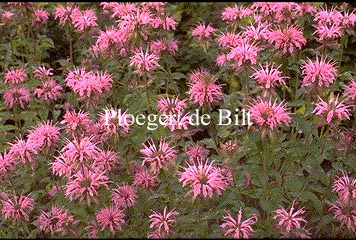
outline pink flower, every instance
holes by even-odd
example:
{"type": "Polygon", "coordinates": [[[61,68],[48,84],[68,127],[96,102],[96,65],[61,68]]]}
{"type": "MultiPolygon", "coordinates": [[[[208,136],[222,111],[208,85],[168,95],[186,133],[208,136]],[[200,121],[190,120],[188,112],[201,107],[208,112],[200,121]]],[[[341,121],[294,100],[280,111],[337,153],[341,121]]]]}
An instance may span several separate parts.
{"type": "Polygon", "coordinates": [[[173,55],[178,51],[178,48],[177,41],[173,39],[171,41],[165,38],[161,39],[159,39],[151,43],[150,48],[153,54],[157,55],[157,56],[161,55],[161,53],[165,51],[173,55]]]}
{"type": "Polygon", "coordinates": [[[64,116],[62,121],[59,123],[64,124],[66,124],[66,128],[65,126],[67,132],[72,134],[72,135],[84,132],[88,129],[91,124],[91,120],[89,118],[89,113],[85,112],[81,110],[79,112],[67,110],[64,116]]]}
{"type": "Polygon", "coordinates": [[[137,187],[140,187],[144,189],[147,189],[155,187],[157,184],[157,178],[156,176],[151,174],[147,169],[143,169],[143,170],[136,172],[134,176],[134,180],[133,185],[137,187]]]}
{"type": "Polygon", "coordinates": [[[78,93],[82,99],[93,97],[97,97],[105,91],[110,90],[113,80],[111,75],[106,73],[106,71],[102,72],[103,73],[97,72],[88,71],[83,67],[81,68],[75,68],[74,71],[68,71],[67,75],[65,80],[67,85],[71,88],[73,92],[78,93]]]}
{"type": "Polygon", "coordinates": [[[344,12],[343,15],[342,23],[341,24],[343,28],[350,28],[354,27],[354,26],[356,22],[356,15],[353,10],[352,12],[346,11],[348,12],[344,12]]]}
{"type": "Polygon", "coordinates": [[[322,7],[318,9],[314,17],[314,21],[317,22],[319,23],[317,24],[322,24],[339,25],[341,22],[343,18],[343,15],[339,11],[332,7],[332,8],[328,10],[326,7],[325,9],[322,7]]]}
{"type": "Polygon", "coordinates": [[[348,84],[343,94],[346,98],[346,99],[350,99],[354,101],[356,101],[356,79],[353,79],[349,85],[348,84]]]}
{"type": "Polygon", "coordinates": [[[314,62],[308,58],[307,62],[306,62],[301,66],[302,74],[304,78],[303,79],[302,87],[309,86],[311,86],[316,83],[320,87],[324,86],[328,87],[333,83],[337,76],[336,62],[331,60],[327,60],[327,58],[322,56],[319,60],[318,56],[317,55],[315,62],[314,62]]]}
{"type": "Polygon", "coordinates": [[[214,28],[210,26],[210,24],[207,26],[206,27],[204,23],[199,23],[192,31],[192,36],[196,36],[200,42],[205,41],[206,41],[214,34],[215,30],[214,28]]]}
{"type": "Polygon", "coordinates": [[[240,208],[239,212],[236,219],[231,216],[229,212],[225,210],[225,211],[227,215],[224,216],[223,224],[219,225],[225,230],[224,236],[228,235],[233,237],[234,238],[247,238],[251,237],[251,236],[254,231],[252,227],[257,221],[258,217],[254,214],[249,218],[243,221],[242,220],[242,208],[240,208]]]}
{"type": "Polygon", "coordinates": [[[247,27],[244,28],[243,36],[249,40],[252,41],[264,40],[268,40],[268,33],[271,31],[269,30],[270,24],[265,22],[263,23],[258,23],[256,27],[252,24],[251,24],[247,27]]]}
{"type": "Polygon", "coordinates": [[[333,94],[331,94],[328,102],[326,102],[318,96],[320,101],[316,104],[314,109],[312,113],[314,113],[317,115],[324,116],[322,117],[326,118],[327,123],[330,123],[334,118],[336,121],[336,117],[339,121],[343,120],[343,118],[350,119],[350,116],[349,107],[351,107],[344,104],[343,105],[343,101],[339,102],[338,99],[338,95],[335,99],[333,94]]]}
{"type": "Polygon", "coordinates": [[[248,8],[243,6],[239,6],[236,4],[234,4],[234,7],[226,7],[222,13],[221,16],[222,16],[222,20],[225,21],[229,22],[244,18],[251,15],[252,13],[252,11],[248,8]]]}
{"type": "Polygon", "coordinates": [[[32,22],[32,25],[43,24],[45,24],[47,21],[49,17],[49,13],[46,11],[42,9],[38,9],[34,10],[34,18],[32,22]]]}
{"type": "Polygon", "coordinates": [[[6,149],[3,154],[0,154],[0,180],[2,180],[6,177],[12,172],[14,168],[15,162],[13,155],[9,153],[6,153],[6,149]]]}
{"type": "Polygon", "coordinates": [[[148,145],[143,144],[144,148],[140,150],[140,153],[144,155],[145,156],[143,159],[142,166],[144,166],[144,164],[148,164],[150,168],[154,175],[155,174],[161,169],[163,168],[163,165],[172,162],[176,157],[176,150],[172,147],[170,147],[168,143],[161,139],[158,148],[157,148],[152,139],[148,141],[148,145]]]}
{"type": "Polygon", "coordinates": [[[37,127],[33,130],[30,130],[27,138],[27,142],[31,145],[35,146],[36,149],[48,149],[52,147],[58,142],[60,134],[60,128],[54,125],[49,121],[48,121],[44,123],[39,123],[37,127]]]}
{"type": "Polygon", "coordinates": [[[201,160],[206,159],[206,158],[210,152],[209,150],[202,146],[198,145],[190,145],[192,146],[188,146],[186,150],[186,155],[187,153],[189,157],[189,161],[192,165],[195,161],[197,161],[201,160]]]}
{"type": "Polygon", "coordinates": [[[28,213],[32,211],[34,208],[34,201],[29,195],[27,196],[22,195],[11,194],[12,196],[5,194],[6,195],[5,200],[2,200],[2,207],[1,212],[4,218],[7,219],[12,218],[15,224],[19,225],[21,220],[29,221],[29,218],[28,213]]]}
{"type": "Polygon", "coordinates": [[[256,101],[255,99],[254,105],[250,107],[250,114],[251,120],[255,122],[258,126],[266,128],[273,130],[284,125],[288,125],[291,121],[291,119],[287,111],[286,112],[284,101],[279,104],[277,104],[275,100],[273,103],[270,101],[265,101],[261,98],[259,97],[256,101]]]}
{"type": "Polygon", "coordinates": [[[234,141],[230,140],[226,141],[225,143],[221,143],[220,145],[223,150],[229,152],[230,152],[234,151],[237,147],[237,140],[235,139],[234,141]]]}
{"type": "Polygon", "coordinates": [[[74,224],[78,222],[79,221],[74,221],[74,219],[73,215],[68,215],[68,210],[64,210],[63,208],[60,208],[56,205],[52,206],[52,207],[50,211],[46,212],[42,210],[40,215],[37,220],[40,229],[45,232],[49,232],[50,233],[52,237],[57,233],[61,233],[63,235],[67,232],[67,228],[74,224]]]}
{"type": "Polygon", "coordinates": [[[134,55],[130,58],[130,66],[135,66],[136,70],[133,72],[141,76],[152,71],[161,65],[158,63],[159,57],[154,54],[149,54],[148,50],[144,53],[142,49],[137,49],[139,50],[134,51],[134,55]]]}
{"type": "Polygon", "coordinates": [[[332,211],[335,219],[339,222],[346,225],[348,230],[352,235],[356,235],[356,212],[354,204],[351,204],[350,201],[345,201],[341,199],[340,198],[337,202],[330,207],[329,211],[332,211]]]}
{"type": "Polygon", "coordinates": [[[174,18],[167,16],[164,18],[152,18],[152,24],[154,28],[162,27],[163,29],[168,31],[172,30],[176,30],[177,23],[174,18]]]}
{"type": "Polygon", "coordinates": [[[189,83],[188,81],[190,99],[195,103],[198,103],[200,107],[205,104],[208,105],[213,104],[217,104],[223,94],[221,86],[216,84],[217,78],[216,76],[211,74],[206,70],[201,69],[195,71],[189,75],[189,83]]]}
{"type": "Polygon", "coordinates": [[[80,32],[88,28],[97,26],[97,18],[95,12],[91,9],[86,9],[88,10],[80,11],[72,11],[70,17],[74,26],[78,32],[80,32]]]}
{"type": "Polygon", "coordinates": [[[122,231],[122,226],[125,222],[124,217],[125,219],[125,215],[121,210],[111,207],[107,207],[109,208],[104,208],[100,210],[100,212],[96,214],[96,219],[101,229],[99,230],[103,231],[106,227],[109,227],[111,233],[114,234],[118,231],[122,231]]]}
{"type": "Polygon", "coordinates": [[[66,186],[65,195],[71,201],[79,198],[80,201],[86,199],[89,205],[92,199],[98,195],[97,190],[102,187],[108,188],[109,178],[105,174],[105,172],[101,172],[97,169],[90,170],[83,168],[72,176],[66,186]]]}
{"type": "Polygon", "coordinates": [[[340,26],[338,25],[333,25],[329,26],[325,24],[320,23],[316,25],[316,31],[312,34],[317,34],[318,38],[317,40],[320,42],[327,40],[333,40],[342,36],[342,30],[340,26]]]}
{"type": "Polygon", "coordinates": [[[284,79],[288,77],[283,77],[281,76],[282,72],[279,70],[280,66],[276,68],[274,68],[274,63],[272,63],[270,67],[268,62],[264,68],[261,64],[260,66],[260,70],[253,69],[255,70],[254,75],[250,76],[253,78],[261,85],[266,89],[273,88],[278,84],[282,84],[285,85],[285,83],[284,79]]]}
{"type": "Polygon", "coordinates": [[[98,155],[96,156],[95,161],[95,165],[99,168],[101,168],[101,170],[109,172],[112,168],[117,167],[119,166],[119,162],[118,164],[119,159],[118,155],[113,151],[109,150],[105,151],[104,150],[100,150],[98,155]]]}
{"type": "Polygon", "coordinates": [[[342,200],[347,201],[352,197],[352,199],[356,199],[356,179],[353,179],[351,180],[348,175],[347,172],[343,171],[343,176],[337,178],[334,182],[332,188],[333,191],[337,193],[342,200]]]}
{"type": "Polygon", "coordinates": [[[125,184],[123,185],[118,187],[114,189],[112,189],[112,200],[114,203],[115,207],[120,208],[124,208],[122,209],[128,208],[134,206],[137,198],[136,189],[129,185],[125,184]]]}
{"type": "Polygon", "coordinates": [[[34,89],[34,95],[38,98],[42,99],[47,102],[52,100],[55,101],[61,98],[63,89],[62,86],[57,83],[56,82],[54,79],[51,79],[47,81],[42,83],[43,84],[39,87],[34,89]]]}
{"type": "Polygon", "coordinates": [[[189,163],[187,168],[183,168],[184,172],[177,172],[180,177],[178,181],[183,183],[183,187],[188,186],[192,188],[187,194],[193,193],[193,202],[197,196],[202,195],[206,198],[208,197],[212,197],[214,193],[221,195],[223,190],[225,190],[225,185],[223,180],[223,176],[221,174],[220,169],[212,167],[213,161],[209,164],[206,160],[204,164],[202,160],[198,160],[197,162],[191,165],[189,163]]]}
{"type": "Polygon", "coordinates": [[[100,115],[100,120],[101,126],[105,131],[108,135],[115,135],[121,132],[126,133],[128,133],[130,129],[130,125],[132,124],[132,120],[127,113],[128,109],[123,112],[121,112],[121,118],[118,109],[109,108],[111,109],[105,109],[105,113],[100,115]]]}
{"type": "Polygon", "coordinates": [[[219,37],[218,42],[220,47],[237,47],[242,40],[242,38],[240,34],[238,34],[227,32],[222,32],[220,36],[219,37]]]}
{"type": "Polygon", "coordinates": [[[240,41],[238,45],[237,46],[232,48],[230,52],[227,54],[226,59],[229,61],[233,61],[233,66],[238,69],[241,66],[245,63],[249,62],[251,64],[256,64],[256,59],[258,54],[259,48],[252,43],[252,44],[247,41],[247,39],[243,39],[245,40],[240,41]]]}
{"type": "Polygon", "coordinates": [[[14,159],[24,164],[27,162],[34,162],[34,160],[32,157],[32,155],[37,155],[38,153],[36,148],[37,146],[33,144],[33,142],[26,141],[20,138],[16,138],[16,140],[14,143],[10,143],[11,146],[9,154],[13,155],[14,159]]]}
{"type": "Polygon", "coordinates": [[[163,122],[164,127],[166,127],[170,129],[170,131],[181,130],[185,130],[189,128],[191,116],[190,117],[189,113],[178,112],[164,119],[163,122]]]}
{"type": "Polygon", "coordinates": [[[7,70],[4,76],[4,80],[3,78],[4,83],[10,83],[14,85],[21,83],[25,81],[27,77],[27,75],[24,69],[20,68],[16,69],[11,68],[10,70],[7,70]]]}
{"type": "Polygon", "coordinates": [[[170,98],[167,94],[166,98],[162,97],[158,100],[157,105],[159,109],[159,112],[163,114],[173,114],[175,113],[184,111],[186,107],[186,99],[180,100],[179,100],[178,96],[170,98]]]}
{"type": "Polygon", "coordinates": [[[61,153],[65,156],[81,163],[87,162],[97,157],[99,153],[99,149],[96,145],[97,143],[92,141],[93,137],[83,137],[79,139],[75,138],[74,137],[73,141],[66,139],[66,145],[62,148],[61,153]]]}
{"type": "Polygon", "coordinates": [[[275,215],[271,218],[275,219],[279,219],[278,226],[278,227],[282,229],[282,231],[285,231],[289,233],[292,229],[298,229],[302,228],[301,224],[303,223],[307,224],[307,221],[302,217],[298,215],[302,215],[306,212],[302,208],[293,213],[294,209],[294,202],[295,204],[294,200],[293,203],[291,207],[289,212],[288,212],[283,208],[281,208],[275,211],[275,215]]]}
{"type": "Polygon", "coordinates": [[[60,6],[62,5],[57,5],[55,9],[55,19],[59,19],[60,22],[59,23],[60,26],[64,26],[68,21],[70,23],[71,16],[79,15],[81,14],[79,8],[75,6],[74,7],[72,3],[66,3],[66,7],[60,6]]]}
{"type": "Polygon", "coordinates": [[[3,98],[7,108],[11,109],[16,106],[18,106],[23,109],[25,109],[27,105],[30,101],[30,92],[27,87],[21,87],[15,86],[4,91],[3,98]]]}
{"type": "Polygon", "coordinates": [[[149,216],[150,228],[155,228],[157,232],[161,234],[161,236],[165,236],[168,237],[171,231],[171,229],[172,225],[177,221],[173,219],[170,219],[174,216],[180,215],[179,214],[179,212],[175,211],[175,208],[168,212],[167,211],[167,206],[165,206],[162,214],[156,211],[152,211],[153,213],[149,216]]]}
{"type": "Polygon", "coordinates": [[[9,11],[4,11],[1,16],[4,21],[8,20],[12,20],[11,19],[14,14],[13,12],[9,11]]]}
{"type": "Polygon", "coordinates": [[[274,45],[275,49],[280,49],[282,52],[284,54],[288,52],[291,54],[294,52],[295,48],[301,49],[307,42],[303,35],[303,31],[301,30],[299,26],[293,25],[282,29],[280,26],[278,29],[272,30],[270,32],[267,37],[268,37],[268,41],[269,43],[274,45]]]}
{"type": "Polygon", "coordinates": [[[40,66],[39,66],[35,69],[33,73],[35,77],[37,77],[41,79],[42,80],[44,80],[52,76],[53,76],[53,68],[49,68],[47,69],[44,65],[44,64],[40,66]]]}

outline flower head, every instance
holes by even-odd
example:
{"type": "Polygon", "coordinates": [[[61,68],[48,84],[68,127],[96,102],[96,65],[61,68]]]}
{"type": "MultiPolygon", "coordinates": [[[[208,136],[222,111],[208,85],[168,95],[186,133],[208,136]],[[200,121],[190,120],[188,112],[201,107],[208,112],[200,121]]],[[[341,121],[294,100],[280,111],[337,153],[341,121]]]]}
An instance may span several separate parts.
{"type": "Polygon", "coordinates": [[[308,86],[312,86],[313,84],[317,84],[317,86],[321,87],[326,86],[324,87],[329,87],[333,82],[336,78],[337,74],[337,70],[335,66],[336,64],[337,63],[331,60],[327,60],[326,57],[321,57],[320,60],[317,56],[315,62],[309,59],[301,66],[301,67],[303,78],[304,76],[302,85],[303,87],[308,86]]]}
{"type": "Polygon", "coordinates": [[[52,207],[50,211],[41,211],[41,213],[37,220],[40,229],[45,232],[49,232],[53,237],[56,233],[60,233],[63,235],[68,231],[65,229],[79,221],[74,221],[74,219],[73,215],[68,214],[68,210],[63,209],[65,208],[60,208],[56,205],[52,206],[52,207]]]}
{"type": "Polygon", "coordinates": [[[330,123],[333,119],[336,120],[336,119],[340,121],[344,119],[344,118],[349,119],[350,119],[350,117],[349,106],[345,105],[342,100],[340,103],[337,96],[336,95],[336,99],[333,94],[331,94],[328,102],[325,102],[319,95],[319,103],[316,104],[314,109],[312,113],[314,113],[321,116],[326,119],[327,123],[330,123]]]}
{"type": "Polygon", "coordinates": [[[108,207],[100,210],[100,212],[96,214],[96,219],[100,227],[101,232],[102,231],[107,227],[109,228],[111,233],[114,234],[118,231],[122,231],[122,226],[125,222],[124,217],[125,219],[125,214],[120,210],[116,208],[112,207],[108,207]]]}
{"type": "Polygon", "coordinates": [[[170,211],[167,210],[167,206],[166,205],[162,213],[156,211],[152,211],[153,213],[149,216],[150,228],[155,228],[157,232],[161,234],[161,236],[169,236],[171,229],[172,225],[177,221],[171,218],[175,216],[179,215],[179,212],[175,211],[175,208],[170,211]]]}
{"type": "Polygon", "coordinates": [[[351,197],[352,199],[356,199],[356,179],[353,179],[351,180],[348,175],[347,172],[343,172],[343,176],[337,178],[334,182],[332,188],[332,190],[338,194],[340,198],[344,200],[344,201],[348,201],[350,198],[351,197]]]}
{"type": "Polygon", "coordinates": [[[130,66],[135,66],[136,70],[133,72],[141,76],[150,72],[160,66],[159,62],[158,64],[159,57],[152,53],[150,55],[148,51],[145,52],[141,49],[136,50],[138,51],[134,51],[134,55],[130,58],[130,66]]]}
{"type": "Polygon", "coordinates": [[[155,174],[161,169],[163,168],[163,164],[169,163],[175,159],[176,157],[176,150],[174,150],[174,148],[169,146],[169,145],[166,141],[162,140],[160,142],[158,148],[155,144],[151,138],[151,141],[148,141],[147,145],[143,144],[144,148],[140,150],[140,153],[144,155],[142,166],[147,163],[149,166],[151,171],[155,174]]]}
{"type": "Polygon", "coordinates": [[[219,226],[225,230],[224,236],[228,235],[233,237],[234,238],[247,238],[251,237],[251,236],[254,231],[252,227],[257,221],[258,218],[257,215],[253,215],[249,218],[243,221],[242,220],[242,209],[241,207],[238,213],[237,218],[237,219],[233,218],[227,210],[226,214],[223,219],[223,223],[219,226]]]}
{"type": "Polygon", "coordinates": [[[268,63],[267,63],[265,67],[264,67],[260,65],[260,69],[259,70],[255,70],[254,74],[250,77],[254,78],[260,85],[267,89],[275,87],[277,84],[281,84],[285,85],[285,81],[283,80],[288,77],[284,77],[280,75],[283,73],[279,70],[280,66],[276,68],[274,68],[274,63],[272,63],[270,67],[268,63]]]}
{"type": "Polygon", "coordinates": [[[277,49],[281,50],[284,55],[288,52],[292,54],[296,48],[301,49],[307,42],[303,35],[303,33],[299,26],[293,25],[287,27],[283,29],[279,27],[278,29],[273,30],[272,29],[268,35],[268,41],[269,43],[274,45],[275,49],[277,49]]]}
{"type": "Polygon", "coordinates": [[[255,122],[259,127],[268,128],[272,130],[273,130],[278,127],[280,127],[284,125],[288,125],[291,121],[291,119],[288,113],[285,108],[285,104],[282,102],[278,105],[276,101],[272,103],[271,101],[266,101],[261,98],[259,98],[255,101],[254,105],[251,106],[250,110],[250,114],[251,120],[255,122]]]}
{"type": "Polygon", "coordinates": [[[3,78],[4,83],[10,83],[14,85],[21,83],[25,81],[27,77],[27,75],[24,69],[20,68],[14,69],[15,68],[10,68],[12,69],[7,70],[5,74],[4,79],[3,78]]]}
{"type": "Polygon", "coordinates": [[[136,189],[129,185],[125,184],[121,186],[119,186],[116,188],[112,189],[112,199],[114,203],[115,207],[120,208],[128,208],[134,206],[135,203],[137,198],[136,189]]]}
{"type": "Polygon", "coordinates": [[[47,102],[51,101],[55,101],[61,98],[62,93],[63,89],[62,86],[57,83],[54,79],[50,79],[50,80],[43,82],[41,86],[37,88],[34,89],[34,95],[38,98],[43,100],[47,102]]]}
{"type": "Polygon", "coordinates": [[[282,231],[290,232],[293,229],[298,229],[302,228],[301,224],[304,223],[306,226],[307,222],[303,217],[299,216],[305,213],[305,210],[302,208],[294,212],[294,206],[295,202],[294,201],[289,211],[288,213],[285,208],[276,209],[275,214],[272,218],[274,219],[278,219],[279,220],[278,225],[278,227],[282,229],[282,231]]]}
{"type": "Polygon", "coordinates": [[[6,196],[4,200],[2,200],[2,207],[1,212],[4,218],[7,219],[11,218],[15,223],[17,225],[19,224],[21,220],[29,221],[29,218],[28,213],[32,211],[34,208],[34,200],[29,196],[11,194],[13,196],[9,196],[10,194],[4,194],[2,195],[6,196]]]}
{"type": "Polygon", "coordinates": [[[206,70],[197,70],[190,74],[189,79],[188,86],[190,87],[189,92],[190,98],[194,103],[198,103],[200,107],[205,104],[207,105],[214,104],[218,103],[220,99],[223,94],[221,85],[216,84],[217,78],[215,75],[213,75],[206,70]]]}
{"type": "Polygon", "coordinates": [[[196,36],[200,42],[202,41],[206,41],[214,34],[215,30],[209,23],[207,27],[204,23],[199,23],[192,31],[192,36],[196,36]]]}
{"type": "Polygon", "coordinates": [[[23,109],[25,109],[27,105],[30,101],[30,92],[27,87],[23,87],[15,86],[13,87],[8,89],[4,91],[3,98],[7,108],[11,109],[16,106],[18,106],[23,109]]]}
{"type": "Polygon", "coordinates": [[[184,172],[178,172],[180,177],[178,181],[183,183],[183,187],[188,186],[192,188],[187,194],[193,193],[193,202],[197,196],[201,195],[205,198],[212,197],[214,193],[221,195],[223,190],[225,190],[226,186],[223,177],[219,168],[214,168],[212,165],[214,161],[211,162],[205,161],[205,163],[199,159],[197,162],[191,165],[189,163],[187,168],[183,168],[184,172]]]}

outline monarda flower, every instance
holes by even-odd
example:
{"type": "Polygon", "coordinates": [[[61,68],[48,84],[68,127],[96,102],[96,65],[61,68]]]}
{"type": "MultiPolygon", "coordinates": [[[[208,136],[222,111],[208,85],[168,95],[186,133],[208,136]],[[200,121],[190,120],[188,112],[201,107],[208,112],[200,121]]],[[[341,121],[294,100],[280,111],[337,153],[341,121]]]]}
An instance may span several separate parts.
{"type": "Polygon", "coordinates": [[[180,100],[179,100],[178,96],[170,98],[171,97],[167,96],[165,97],[160,97],[160,98],[157,103],[158,108],[160,113],[165,114],[173,114],[175,113],[184,111],[186,107],[186,99],[180,100]]]}
{"type": "Polygon", "coordinates": [[[339,222],[346,226],[350,234],[354,236],[356,235],[356,224],[355,220],[356,218],[355,201],[344,201],[343,199],[339,199],[336,203],[331,206],[329,210],[333,213],[335,219],[339,222]]]}
{"type": "Polygon", "coordinates": [[[76,31],[81,32],[86,29],[97,26],[97,18],[95,12],[91,9],[86,9],[88,10],[80,11],[72,11],[70,17],[72,21],[72,23],[76,29],[76,31]]]}
{"type": "Polygon", "coordinates": [[[199,106],[215,104],[219,103],[221,96],[223,95],[221,85],[216,84],[217,78],[216,76],[211,74],[206,70],[197,70],[189,75],[189,83],[188,81],[190,99],[195,103],[199,104],[199,106]]]}
{"type": "Polygon", "coordinates": [[[283,55],[287,53],[287,52],[291,54],[295,51],[296,48],[300,49],[304,46],[305,46],[307,42],[303,35],[303,33],[299,26],[294,25],[286,27],[287,28],[282,29],[280,26],[278,29],[272,30],[268,33],[268,42],[274,45],[275,50],[281,50],[283,55]]]}
{"type": "Polygon", "coordinates": [[[272,218],[272,219],[276,219],[279,221],[277,227],[277,228],[281,229],[282,232],[286,232],[288,233],[295,229],[301,229],[303,222],[306,226],[307,222],[301,215],[305,213],[305,210],[302,208],[294,212],[294,205],[294,201],[288,213],[285,208],[276,209],[275,214],[272,218]]]}
{"type": "Polygon", "coordinates": [[[152,139],[146,144],[142,144],[144,148],[140,150],[140,153],[144,155],[142,166],[146,164],[148,164],[150,168],[154,175],[155,174],[164,167],[162,166],[169,163],[171,163],[176,157],[176,150],[172,147],[170,147],[168,143],[162,139],[160,140],[158,148],[157,147],[152,139]]]}
{"type": "Polygon", "coordinates": [[[147,49],[145,53],[142,49],[137,49],[139,50],[134,51],[134,55],[130,58],[130,66],[134,66],[136,69],[134,73],[139,75],[140,76],[148,74],[161,65],[158,63],[159,57],[153,53],[150,54],[147,49]]]}
{"type": "Polygon", "coordinates": [[[10,68],[12,69],[7,70],[4,76],[4,80],[3,78],[4,83],[11,83],[12,85],[16,85],[25,81],[27,77],[27,75],[24,69],[20,68],[14,69],[15,68],[10,68]]]}
{"type": "Polygon", "coordinates": [[[159,233],[161,237],[168,237],[172,231],[171,229],[172,225],[177,221],[174,219],[171,218],[180,214],[176,210],[175,212],[175,208],[170,211],[167,210],[167,206],[165,206],[163,212],[161,213],[156,211],[152,211],[153,213],[149,216],[150,228],[155,228],[155,232],[159,233]]]}
{"type": "Polygon", "coordinates": [[[243,213],[242,212],[242,208],[240,208],[236,219],[231,216],[229,212],[225,210],[226,214],[223,219],[223,223],[219,226],[224,230],[224,236],[230,236],[234,238],[250,238],[252,235],[254,231],[252,227],[257,221],[258,218],[257,215],[253,215],[245,220],[241,220],[243,219],[242,217],[243,213]]]}
{"type": "Polygon", "coordinates": [[[143,189],[149,189],[154,188],[157,184],[158,180],[156,175],[152,175],[147,169],[143,169],[135,173],[134,178],[133,186],[142,188],[143,189]]]}
{"type": "Polygon", "coordinates": [[[125,184],[121,185],[123,186],[117,186],[117,188],[112,189],[112,200],[114,204],[115,207],[123,209],[131,207],[136,203],[137,196],[137,192],[135,188],[129,185],[125,184]]]}
{"type": "Polygon", "coordinates": [[[348,172],[343,172],[343,176],[339,177],[334,181],[332,186],[332,190],[337,193],[340,198],[345,201],[347,201],[350,199],[356,199],[356,179],[353,179],[351,180],[347,173],[348,172]]]}
{"type": "Polygon", "coordinates": [[[37,145],[36,145],[32,142],[26,141],[21,138],[16,138],[15,142],[14,143],[10,143],[11,146],[9,154],[11,154],[17,162],[20,162],[24,164],[28,162],[32,163],[33,161],[34,163],[33,155],[37,155],[38,153],[37,145]]]}
{"type": "Polygon", "coordinates": [[[53,76],[53,69],[51,68],[46,68],[43,63],[43,65],[37,67],[33,72],[34,76],[42,80],[45,80],[52,76],[53,76]]]}
{"type": "Polygon", "coordinates": [[[317,115],[322,116],[327,123],[329,124],[332,120],[336,120],[341,121],[345,118],[350,120],[350,115],[349,108],[350,106],[345,105],[343,102],[344,100],[340,102],[339,103],[338,96],[335,98],[333,94],[331,94],[328,102],[326,102],[319,96],[318,96],[320,101],[316,104],[314,110],[311,112],[317,115]]]}
{"type": "Polygon", "coordinates": [[[59,123],[64,124],[65,124],[65,128],[66,132],[73,134],[71,135],[73,136],[81,134],[86,132],[89,128],[91,124],[91,121],[89,117],[89,113],[81,110],[78,112],[69,110],[68,109],[64,115],[63,120],[59,123]]]}
{"type": "Polygon", "coordinates": [[[303,87],[309,86],[328,87],[333,83],[337,76],[336,62],[331,60],[327,60],[325,56],[320,58],[317,56],[315,61],[312,61],[312,60],[308,58],[308,59],[301,67],[303,77],[303,81],[302,86],[303,87]]]}
{"type": "Polygon", "coordinates": [[[216,193],[217,195],[221,195],[226,186],[223,177],[219,168],[214,168],[212,165],[214,161],[210,162],[206,161],[204,162],[200,160],[191,165],[189,163],[187,168],[185,167],[183,172],[178,172],[179,177],[178,181],[183,183],[183,187],[188,186],[192,189],[187,194],[193,194],[193,202],[197,196],[201,196],[201,195],[205,198],[209,197],[210,198],[216,193]]]}
{"type": "Polygon", "coordinates": [[[45,101],[46,102],[55,101],[61,98],[63,87],[57,83],[54,79],[50,79],[50,80],[43,82],[41,86],[37,88],[34,89],[34,95],[38,98],[45,101]]]}
{"type": "Polygon", "coordinates": [[[255,122],[258,127],[265,128],[273,130],[277,128],[281,127],[285,125],[287,126],[291,121],[291,119],[288,113],[285,108],[285,103],[281,101],[278,105],[276,99],[273,103],[270,101],[266,101],[260,98],[258,98],[250,108],[250,113],[251,121],[255,122]]]}
{"type": "Polygon", "coordinates": [[[52,237],[53,236],[58,233],[60,233],[63,235],[67,233],[67,228],[77,223],[79,221],[75,221],[73,215],[68,214],[68,210],[63,209],[65,208],[60,208],[56,205],[53,205],[50,211],[45,211],[41,210],[41,213],[37,219],[37,223],[38,223],[40,229],[45,232],[50,233],[52,237]]]}
{"type": "Polygon", "coordinates": [[[259,52],[259,48],[254,44],[256,43],[251,43],[246,39],[242,39],[236,47],[231,48],[230,52],[227,54],[226,59],[232,63],[230,64],[238,70],[244,64],[252,64],[252,65],[256,64],[258,52],[259,52]]]}
{"type": "Polygon", "coordinates": [[[232,7],[226,7],[223,12],[222,11],[221,17],[223,21],[230,22],[234,21],[238,19],[242,19],[251,15],[252,13],[252,11],[248,8],[243,6],[239,6],[236,4],[232,7]]]}
{"type": "Polygon", "coordinates": [[[255,71],[251,77],[255,79],[260,85],[267,89],[274,88],[277,84],[281,84],[285,85],[285,81],[283,80],[288,77],[284,77],[280,75],[283,73],[279,70],[280,66],[276,68],[274,67],[274,63],[271,64],[271,65],[267,63],[265,67],[264,67],[260,65],[260,69],[258,70],[254,69],[255,71]]]}
{"type": "Polygon", "coordinates": [[[3,200],[2,201],[2,205],[1,212],[4,218],[7,219],[12,219],[16,225],[19,225],[22,220],[27,221],[28,223],[29,219],[28,213],[32,211],[34,208],[34,200],[29,196],[20,195],[12,194],[2,194],[5,199],[3,200]]]}
{"type": "Polygon", "coordinates": [[[189,162],[192,164],[197,161],[200,160],[206,159],[206,158],[210,152],[208,149],[202,146],[198,145],[190,145],[192,146],[188,146],[186,150],[186,153],[189,157],[189,162]]]}
{"type": "Polygon", "coordinates": [[[8,177],[11,172],[13,171],[15,163],[16,163],[14,158],[12,154],[6,152],[6,149],[3,154],[0,154],[0,180],[2,180],[7,177],[8,177]]]}
{"type": "Polygon", "coordinates": [[[46,11],[42,9],[37,9],[35,10],[34,11],[34,19],[32,21],[32,25],[35,26],[39,26],[46,23],[47,22],[49,17],[49,13],[46,11]]]}
{"type": "Polygon", "coordinates": [[[59,26],[63,26],[67,23],[71,23],[71,16],[73,16],[81,13],[78,7],[74,6],[72,5],[74,4],[66,3],[66,7],[64,7],[61,5],[56,6],[54,16],[55,19],[59,19],[59,26]]]}
{"type": "Polygon", "coordinates": [[[117,232],[122,230],[122,226],[125,222],[124,217],[125,219],[125,214],[119,209],[112,207],[108,207],[100,210],[101,211],[96,214],[96,219],[102,232],[105,228],[109,228],[111,234],[115,234],[117,232]]]}
{"type": "Polygon", "coordinates": [[[343,94],[344,97],[345,95],[345,98],[349,100],[356,101],[356,78],[352,80],[351,83],[348,84],[343,94]]]}
{"type": "Polygon", "coordinates": [[[22,108],[20,109],[25,109],[30,101],[30,92],[27,87],[23,87],[15,86],[11,88],[5,90],[3,95],[3,99],[7,108],[10,109],[11,109],[17,106],[18,107],[22,108]]]}
{"type": "Polygon", "coordinates": [[[199,42],[203,42],[208,41],[211,36],[213,36],[215,29],[208,24],[207,26],[203,23],[199,23],[192,31],[192,36],[196,36],[198,38],[199,42]]]}
{"type": "Polygon", "coordinates": [[[48,121],[44,123],[39,123],[37,127],[33,130],[30,130],[28,135],[27,138],[27,142],[31,145],[35,146],[35,148],[40,150],[45,149],[49,149],[55,145],[59,140],[60,132],[60,128],[54,125],[49,121],[48,121]]]}
{"type": "Polygon", "coordinates": [[[105,172],[102,172],[98,169],[89,170],[85,168],[83,168],[77,172],[77,173],[70,177],[70,181],[66,184],[65,189],[65,196],[69,198],[70,202],[74,199],[78,199],[81,201],[86,200],[89,205],[93,199],[94,200],[98,193],[98,189],[102,187],[108,189],[109,178],[105,174],[105,172]]]}

